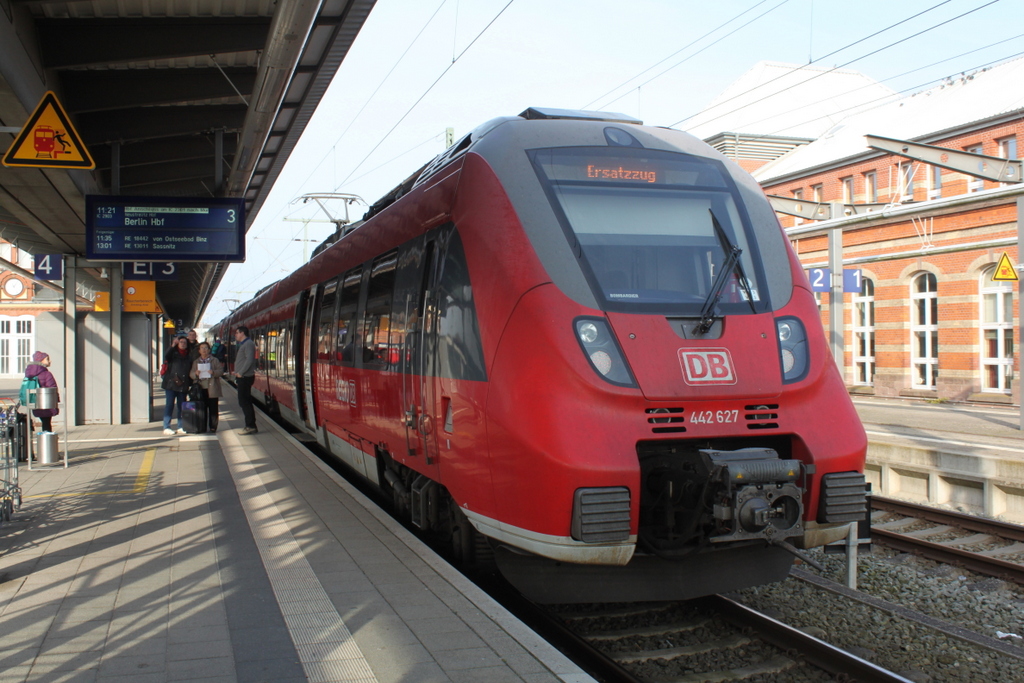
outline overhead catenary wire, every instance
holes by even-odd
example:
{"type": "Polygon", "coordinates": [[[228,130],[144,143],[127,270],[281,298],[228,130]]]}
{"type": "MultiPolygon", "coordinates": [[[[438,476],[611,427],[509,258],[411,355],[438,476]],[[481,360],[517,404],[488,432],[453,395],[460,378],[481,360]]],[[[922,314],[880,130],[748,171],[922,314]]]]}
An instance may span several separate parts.
{"type": "MultiPolygon", "coordinates": [[[[745,23],[732,31],[700,49],[657,75],[636,86],[637,89],[644,87],[684,63],[708,49],[730,37],[741,30],[757,21],[789,1],[790,0],[783,0],[779,4],[745,23]]],[[[612,104],[625,96],[625,93],[610,101],[608,105],[612,104]]]]}
{"type": "MultiPolygon", "coordinates": [[[[583,105],[582,109],[587,109],[611,94],[682,52],[703,40],[754,9],[768,1],[769,0],[761,0],[752,6],[694,40],[683,47],[621,83],[602,95],[583,105]]],[[[768,11],[771,12],[789,1],[785,0],[768,11]]],[[[610,104],[620,99],[623,95],[609,102],[610,104]]],[[[643,87],[646,83],[635,87],[637,88],[643,87]]],[[[725,38],[736,32],[732,31],[725,38]]],[[[627,92],[635,89],[631,87],[627,92]]],[[[763,14],[756,18],[762,18],[763,14]]]]}
{"type": "MultiPolygon", "coordinates": [[[[788,122],[786,127],[771,132],[750,136],[749,141],[755,141],[774,136],[792,127],[804,125],[831,116],[859,109],[866,109],[867,105],[882,104],[897,96],[915,92],[948,80],[952,77],[947,75],[909,86],[893,93],[864,102],[860,102],[854,105],[793,124],[788,122]]],[[[925,69],[1012,41],[1024,38],[1024,33],[965,52],[883,79],[876,83],[882,83],[904,77],[925,69]]],[[[974,72],[1024,55],[1024,50],[967,68],[964,72],[974,72]]],[[[744,125],[751,126],[787,114],[796,112],[805,107],[819,104],[833,98],[829,97],[807,105],[774,114],[772,116],[754,121],[744,125]]],[[[847,91],[851,93],[868,88],[873,87],[875,82],[847,91]]]]}
{"type": "Polygon", "coordinates": [[[394,131],[445,76],[451,69],[473,46],[479,40],[513,3],[516,0],[510,0],[455,58],[413,103],[409,108],[357,165],[353,169],[345,179],[335,187],[335,191],[339,190],[366,161],[390,136],[394,131]]]}
{"type": "MultiPolygon", "coordinates": [[[[872,38],[882,34],[912,20],[937,9],[947,4],[953,0],[943,0],[937,4],[877,31],[837,49],[817,59],[811,60],[804,66],[808,66],[824,60],[872,38]]],[[[790,71],[774,78],[759,84],[754,87],[727,99],[716,103],[705,109],[672,125],[677,125],[706,112],[724,105],[729,102],[753,92],[789,75],[790,71]]],[[[1000,0],[992,0],[997,3],[1000,0]]]]}
{"type": "MultiPolygon", "coordinates": [[[[1002,0],[990,0],[986,4],[979,6],[906,37],[819,73],[806,80],[779,90],[722,114],[713,117],[701,122],[706,124],[720,119],[788,91],[796,87],[805,85],[809,82],[861,60],[879,53],[948,24],[1001,1],[1002,0]]],[[[673,128],[697,116],[704,112],[699,112],[673,123],[669,127],[673,128]]],[[[757,86],[726,101],[730,101],[751,92],[761,86],[757,86]]],[[[766,85],[783,76],[780,76],[761,85],[766,85]]]]}
{"type": "MultiPolygon", "coordinates": [[[[363,103],[360,109],[351,119],[346,127],[337,137],[328,151],[318,163],[313,166],[309,174],[299,186],[304,186],[309,182],[326,159],[335,154],[337,146],[395,71],[403,62],[410,51],[437,16],[448,0],[442,0],[386,74],[363,103]]],[[[270,218],[260,232],[252,237],[258,239],[275,224],[277,220],[286,209],[288,205],[283,205],[274,216],[270,218]]],[[[282,253],[276,253],[272,261],[257,278],[267,274],[281,258],[282,253]]],[[[413,148],[417,148],[425,143],[421,143],[413,148]]]]}
{"type": "MultiPolygon", "coordinates": [[[[354,168],[344,180],[333,189],[336,193],[383,143],[448,72],[472,47],[487,30],[493,25],[515,0],[510,0],[454,59],[419,97],[392,127],[354,168]]],[[[261,275],[265,274],[281,259],[281,254],[277,254],[261,275]]],[[[282,208],[274,218],[276,219],[284,209],[282,208]]]]}

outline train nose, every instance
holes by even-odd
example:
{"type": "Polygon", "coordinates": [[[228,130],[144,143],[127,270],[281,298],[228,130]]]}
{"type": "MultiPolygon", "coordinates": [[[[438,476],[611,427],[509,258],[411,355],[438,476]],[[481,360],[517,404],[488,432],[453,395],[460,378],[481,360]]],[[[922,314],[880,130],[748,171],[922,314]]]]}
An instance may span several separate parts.
{"type": "Polygon", "coordinates": [[[776,332],[770,315],[730,316],[712,330],[721,334],[717,337],[687,338],[681,330],[686,326],[678,320],[662,316],[610,313],[607,317],[644,397],[653,401],[689,398],[696,400],[710,400],[742,396],[746,399],[777,397],[783,388],[776,332]]]}

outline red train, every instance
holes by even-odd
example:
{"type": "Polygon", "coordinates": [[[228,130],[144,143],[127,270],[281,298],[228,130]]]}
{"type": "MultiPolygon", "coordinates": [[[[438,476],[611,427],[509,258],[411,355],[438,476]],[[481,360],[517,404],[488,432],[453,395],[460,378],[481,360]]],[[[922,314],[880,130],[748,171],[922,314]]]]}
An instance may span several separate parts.
{"type": "Polygon", "coordinates": [[[311,261],[240,308],[213,331],[225,340],[239,323],[249,326],[259,353],[254,395],[386,493],[415,526],[448,537],[457,556],[468,561],[486,556],[525,594],[540,602],[684,599],[782,579],[798,551],[844,537],[848,523],[868,516],[863,464],[867,439],[827,347],[813,293],[763,191],[744,170],[688,134],[604,113],[529,109],[517,117],[496,118],[473,131],[371,207],[362,221],[323,245],[311,261]]]}

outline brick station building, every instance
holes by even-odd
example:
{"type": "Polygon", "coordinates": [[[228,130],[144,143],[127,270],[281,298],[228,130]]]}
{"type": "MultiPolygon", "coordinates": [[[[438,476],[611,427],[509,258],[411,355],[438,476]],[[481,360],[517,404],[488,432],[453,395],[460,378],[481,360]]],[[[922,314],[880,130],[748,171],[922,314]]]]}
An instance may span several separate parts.
{"type": "MultiPolygon", "coordinates": [[[[911,95],[898,95],[876,84],[858,85],[859,101],[851,103],[828,97],[829,87],[850,95],[850,86],[865,78],[859,74],[763,63],[747,74],[745,88],[760,74],[761,88],[748,97],[760,100],[745,110],[736,108],[744,99],[729,91],[719,97],[738,113],[715,116],[715,101],[692,131],[752,171],[768,195],[797,200],[806,211],[816,203],[842,202],[842,217],[821,221],[779,214],[800,259],[807,268],[828,267],[828,231],[841,229],[843,268],[862,270],[862,290],[844,295],[843,368],[850,392],[881,396],[1019,404],[1019,333],[1017,281],[992,281],[993,273],[1004,252],[1013,266],[1019,263],[1017,248],[1018,200],[1024,196],[1024,184],[988,181],[868,147],[865,135],[892,138],[1015,160],[1024,129],[1024,60],[1016,60],[952,78],[934,88],[911,95]]],[[[831,303],[829,293],[819,294],[823,322],[828,329],[831,303]]],[[[988,168],[1007,166],[998,161],[987,161],[988,168]]]]}

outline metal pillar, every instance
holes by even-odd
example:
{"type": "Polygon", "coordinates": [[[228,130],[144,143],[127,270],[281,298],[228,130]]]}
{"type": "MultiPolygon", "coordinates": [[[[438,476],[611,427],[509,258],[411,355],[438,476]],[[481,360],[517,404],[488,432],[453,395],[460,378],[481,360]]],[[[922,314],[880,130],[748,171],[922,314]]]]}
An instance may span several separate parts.
{"type": "Polygon", "coordinates": [[[76,357],[77,341],[77,328],[76,323],[77,309],[76,302],[77,280],[77,258],[73,256],[64,256],[64,305],[63,310],[64,332],[64,368],[65,386],[64,399],[65,423],[70,426],[77,423],[77,361],[76,357]]]}
{"type": "Polygon", "coordinates": [[[844,350],[844,308],[843,285],[843,233],[841,226],[830,229],[828,236],[828,257],[831,274],[829,309],[829,340],[833,356],[844,382],[846,381],[846,372],[844,350]]]}
{"type": "Polygon", "coordinates": [[[1018,375],[1017,380],[1020,415],[1020,429],[1024,432],[1024,387],[1021,383],[1021,377],[1024,372],[1024,365],[1021,361],[1021,344],[1024,340],[1024,295],[1024,282],[1020,279],[1024,274],[1021,263],[1024,263],[1024,223],[1022,219],[1024,215],[1024,197],[1017,197],[1017,233],[1018,237],[1017,248],[1017,262],[1016,266],[1018,277],[1018,336],[1016,350],[1018,362],[1018,375]]]}
{"type": "Polygon", "coordinates": [[[111,404],[111,424],[117,425],[126,423],[123,407],[123,391],[124,381],[122,375],[123,370],[122,359],[122,322],[123,274],[120,264],[113,264],[109,270],[110,281],[110,355],[111,361],[110,368],[111,404]]]}

